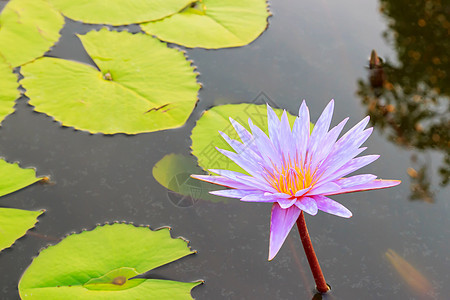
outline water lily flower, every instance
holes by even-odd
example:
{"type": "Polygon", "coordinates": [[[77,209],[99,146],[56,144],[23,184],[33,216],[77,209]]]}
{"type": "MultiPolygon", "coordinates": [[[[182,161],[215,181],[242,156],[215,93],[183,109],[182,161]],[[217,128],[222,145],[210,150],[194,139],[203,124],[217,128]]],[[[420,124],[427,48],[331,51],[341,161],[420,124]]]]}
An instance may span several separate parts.
{"type": "Polygon", "coordinates": [[[356,156],[367,148],[361,146],[372,133],[372,128],[365,129],[370,117],[365,118],[338,139],[341,132],[348,119],[345,119],[329,131],[335,102],[331,100],[317,121],[311,133],[309,110],[304,100],[291,130],[286,111],[282,115],[280,120],[271,107],[267,104],[268,126],[269,137],[249,119],[250,134],[242,125],[230,118],[231,123],[242,141],[235,140],[220,132],[222,136],[235,152],[221,149],[216,149],[244,169],[248,174],[228,170],[210,169],[209,171],[218,175],[192,175],[194,178],[231,188],[210,192],[215,195],[234,198],[247,202],[264,202],[273,203],[271,214],[269,260],[273,259],[281,247],[291,229],[303,211],[311,215],[316,215],[319,210],[342,217],[348,218],[352,216],[351,212],[341,204],[329,198],[329,196],[340,194],[391,187],[400,184],[399,180],[382,180],[371,174],[366,174],[343,177],[377,160],[379,155],[356,156]]]}

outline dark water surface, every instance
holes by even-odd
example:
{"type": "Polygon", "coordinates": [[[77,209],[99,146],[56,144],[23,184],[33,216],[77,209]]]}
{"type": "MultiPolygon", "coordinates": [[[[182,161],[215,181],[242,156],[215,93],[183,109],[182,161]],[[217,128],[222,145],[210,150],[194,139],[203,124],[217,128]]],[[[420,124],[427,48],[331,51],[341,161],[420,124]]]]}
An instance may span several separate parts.
{"type": "MultiPolygon", "coordinates": [[[[119,135],[111,136],[94,135],[61,126],[46,115],[35,113],[24,97],[17,101],[16,112],[4,121],[0,130],[0,154],[10,162],[19,161],[22,167],[35,167],[39,175],[51,175],[55,185],[37,184],[1,198],[0,205],[31,210],[47,209],[34,230],[0,255],[0,299],[18,299],[17,286],[20,276],[40,249],[71,232],[94,228],[96,223],[119,220],[150,225],[153,229],[167,225],[173,227],[172,236],[183,236],[191,241],[191,246],[199,253],[153,271],[151,276],[182,281],[205,280],[205,284],[194,289],[192,293],[195,299],[312,299],[314,284],[295,228],[277,256],[272,262],[267,262],[270,213],[270,205],[240,202],[236,199],[219,202],[195,201],[188,208],[174,205],[166,190],[152,177],[152,168],[164,155],[174,153],[189,155],[190,132],[203,110],[219,104],[249,102],[267,97],[278,106],[296,114],[302,99],[306,99],[314,122],[331,97],[336,101],[333,125],[350,115],[348,129],[370,112],[375,122],[375,132],[366,144],[366,154],[381,154],[381,158],[362,171],[388,179],[402,179],[401,186],[385,190],[334,196],[354,213],[352,219],[344,219],[321,212],[315,217],[306,216],[306,221],[327,281],[332,285],[332,291],[324,299],[448,299],[450,292],[450,227],[449,186],[441,183],[448,177],[448,133],[449,67],[449,5],[442,1],[423,1],[421,5],[403,1],[270,1],[272,14],[267,31],[253,43],[241,48],[214,50],[190,49],[186,52],[198,68],[203,86],[198,104],[186,125],[178,129],[132,136],[119,135]],[[386,62],[386,80],[403,91],[394,94],[369,85],[368,56],[373,48],[386,62]],[[427,132],[428,126],[436,126],[436,130],[427,132]],[[434,115],[428,112],[434,109],[439,113],[434,115]],[[387,33],[389,41],[381,35],[387,33]],[[422,109],[428,113],[417,114],[422,109]]],[[[74,33],[84,33],[94,27],[68,21],[62,32],[62,39],[48,55],[91,62],[74,33]]]]}

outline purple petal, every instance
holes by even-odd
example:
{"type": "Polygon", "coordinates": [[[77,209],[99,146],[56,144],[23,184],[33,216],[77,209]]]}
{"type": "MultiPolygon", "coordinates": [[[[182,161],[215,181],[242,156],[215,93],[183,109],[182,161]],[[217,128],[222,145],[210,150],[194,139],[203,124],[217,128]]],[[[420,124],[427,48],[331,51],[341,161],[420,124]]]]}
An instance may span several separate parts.
{"type": "Polygon", "coordinates": [[[342,188],[347,188],[367,183],[367,182],[372,181],[378,177],[376,175],[368,174],[360,174],[362,175],[357,175],[350,177],[337,180],[336,183],[342,188]]]}
{"type": "Polygon", "coordinates": [[[401,181],[399,180],[386,180],[376,179],[372,181],[367,183],[347,188],[342,189],[336,192],[325,193],[324,195],[334,195],[361,191],[377,189],[387,188],[395,186],[401,183],[401,181]]]}
{"type": "Polygon", "coordinates": [[[219,133],[222,137],[236,152],[236,153],[242,157],[244,156],[249,160],[255,162],[261,161],[262,159],[260,155],[256,152],[254,150],[255,147],[251,147],[250,145],[243,144],[236,140],[229,138],[229,136],[224,133],[220,131],[219,132],[219,133]]]}
{"type": "Polygon", "coordinates": [[[294,205],[287,209],[282,209],[278,203],[274,203],[272,207],[270,233],[269,260],[272,260],[276,255],[280,249],[291,229],[300,215],[301,210],[294,205]]]}
{"type": "Polygon", "coordinates": [[[298,208],[306,212],[311,215],[316,215],[318,211],[318,208],[316,203],[314,199],[310,197],[301,197],[303,198],[298,199],[296,203],[295,204],[298,208]]]}
{"type": "Polygon", "coordinates": [[[286,161],[293,159],[296,152],[296,150],[295,146],[296,146],[293,141],[291,128],[289,122],[286,111],[284,109],[281,119],[279,134],[279,138],[282,143],[280,147],[279,153],[282,153],[286,161]]]}
{"type": "Polygon", "coordinates": [[[232,189],[227,189],[225,190],[211,191],[208,193],[215,195],[224,197],[235,198],[239,198],[239,199],[246,196],[250,194],[254,194],[259,193],[263,196],[264,192],[256,190],[252,190],[232,189]]]}
{"type": "Polygon", "coordinates": [[[348,209],[341,204],[331,199],[321,195],[316,195],[318,196],[314,196],[314,198],[317,204],[318,209],[319,209],[325,212],[338,216],[346,218],[351,218],[352,214],[348,209]]]}
{"type": "Polygon", "coordinates": [[[328,182],[316,187],[313,187],[307,194],[307,196],[317,195],[321,194],[325,194],[341,190],[341,187],[337,184],[333,182],[328,182]]]}
{"type": "Polygon", "coordinates": [[[201,175],[191,175],[191,177],[200,180],[214,184],[237,189],[254,189],[254,187],[250,185],[250,186],[238,181],[221,176],[201,175]]]}
{"type": "Polygon", "coordinates": [[[278,151],[280,148],[280,144],[278,136],[279,129],[280,125],[280,121],[278,117],[271,107],[267,104],[268,125],[268,130],[270,139],[274,145],[274,146],[278,151]]]}
{"type": "Polygon", "coordinates": [[[291,196],[286,194],[280,193],[261,193],[263,194],[257,193],[253,193],[255,194],[249,194],[245,196],[241,199],[241,201],[250,202],[275,202],[281,199],[288,198],[292,197],[291,196]]]}
{"type": "Polygon", "coordinates": [[[311,134],[309,147],[308,148],[308,153],[314,154],[319,146],[322,139],[328,131],[331,121],[334,108],[334,100],[331,100],[326,107],[319,118],[315,125],[311,134]]]}
{"type": "Polygon", "coordinates": [[[310,134],[310,117],[308,108],[304,99],[299,110],[299,116],[296,120],[293,127],[293,138],[296,143],[296,145],[299,157],[299,161],[302,162],[305,158],[306,150],[308,145],[310,134]]]}
{"type": "Polygon", "coordinates": [[[254,138],[254,142],[260,154],[265,160],[267,166],[271,166],[274,163],[279,166],[281,162],[278,150],[274,146],[270,139],[267,136],[260,128],[256,126],[249,120],[249,124],[253,134],[254,138]]]}
{"type": "Polygon", "coordinates": [[[320,145],[314,154],[312,153],[311,169],[315,169],[330,153],[338,137],[349,118],[345,118],[345,119],[338,124],[338,125],[333,128],[326,134],[324,136],[319,144],[320,145]]]}
{"type": "Polygon", "coordinates": [[[232,125],[238,134],[241,140],[244,144],[247,144],[251,142],[252,140],[253,139],[251,134],[240,124],[236,121],[230,117],[229,119],[232,125]]]}
{"type": "Polygon", "coordinates": [[[259,165],[258,162],[248,159],[248,156],[244,155],[240,155],[234,152],[218,148],[216,148],[218,151],[230,159],[239,166],[251,175],[253,176],[257,176],[259,175],[261,170],[259,165]]]}
{"type": "Polygon", "coordinates": [[[351,160],[344,165],[338,170],[330,176],[328,176],[329,180],[332,181],[336,179],[340,178],[349,174],[371,163],[380,157],[380,155],[368,155],[366,156],[358,157],[351,160]]]}
{"type": "Polygon", "coordinates": [[[291,198],[293,199],[278,199],[277,201],[281,208],[286,209],[290,207],[295,204],[297,200],[296,198],[291,198]]]}

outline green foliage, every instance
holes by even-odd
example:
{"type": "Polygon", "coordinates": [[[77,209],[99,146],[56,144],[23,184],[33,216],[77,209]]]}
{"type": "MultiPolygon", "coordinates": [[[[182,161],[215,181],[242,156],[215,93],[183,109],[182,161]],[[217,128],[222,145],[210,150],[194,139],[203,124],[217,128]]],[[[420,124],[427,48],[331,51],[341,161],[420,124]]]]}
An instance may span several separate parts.
{"type": "Polygon", "coordinates": [[[16,191],[34,183],[42,179],[41,177],[36,177],[36,173],[34,169],[23,169],[19,167],[17,163],[11,164],[0,158],[0,197],[5,195],[16,191]]]}
{"type": "Polygon", "coordinates": [[[14,67],[19,66],[33,60],[37,57],[42,56],[59,38],[59,32],[64,24],[64,20],[60,13],[53,8],[46,0],[10,0],[0,15],[0,56],[4,57],[6,61],[14,67]]]}
{"type": "Polygon", "coordinates": [[[193,253],[188,246],[186,241],[180,238],[174,239],[170,237],[169,229],[165,228],[153,231],[146,227],[139,227],[129,224],[109,224],[95,228],[91,231],[86,231],[68,236],[57,245],[51,246],[41,252],[33,261],[21,278],[19,285],[19,292],[22,299],[141,299],[191,299],[190,290],[202,282],[196,282],[188,283],[154,279],[132,278],[138,275],[193,253]]]}
{"type": "Polygon", "coordinates": [[[196,74],[190,62],[186,60],[183,53],[175,49],[168,48],[166,44],[145,34],[133,34],[126,32],[110,32],[106,28],[97,32],[93,31],[79,37],[99,69],[85,64],[56,58],[44,57],[22,67],[24,78],[21,82],[26,89],[26,95],[31,99],[30,104],[35,106],[35,110],[52,116],[66,126],[72,126],[77,129],[108,134],[122,133],[133,134],[160,130],[177,127],[184,124],[194,107],[197,100],[197,94],[200,87],[196,80],[196,74]]]}
{"type": "MultiPolygon", "coordinates": [[[[205,172],[196,164],[194,157],[190,156],[189,157],[179,154],[172,153],[165,156],[154,165],[152,172],[154,178],[163,186],[169,190],[183,196],[191,197],[193,201],[199,199],[216,202],[220,201],[222,202],[227,200],[227,198],[215,196],[216,195],[209,194],[209,191],[214,191],[220,189],[217,185],[212,184],[191,178],[190,175],[195,174],[201,174],[205,172]]],[[[174,203],[182,207],[183,203],[174,203]]],[[[183,201],[182,196],[179,201],[183,201]]]]}
{"type": "Polygon", "coordinates": [[[11,246],[16,240],[26,234],[27,231],[35,225],[37,221],[37,217],[42,214],[45,210],[37,211],[29,211],[17,209],[9,208],[0,208],[0,251],[11,246]]]}
{"type": "Polygon", "coordinates": [[[15,101],[19,96],[17,78],[12,72],[12,68],[8,64],[4,62],[0,56],[0,125],[6,116],[10,114],[14,111],[14,107],[15,101]]]}
{"type": "Polygon", "coordinates": [[[71,0],[49,0],[52,4],[60,10],[63,14],[72,19],[88,23],[122,25],[146,22],[163,18],[179,11],[195,0],[127,0],[125,4],[123,0],[79,0],[75,1],[71,0]]]}
{"type": "Polygon", "coordinates": [[[267,28],[267,19],[269,15],[266,0],[199,0],[178,13],[166,18],[152,22],[146,23],[141,26],[144,31],[165,41],[182,45],[188,47],[196,47],[216,49],[218,48],[235,47],[247,45],[257,38],[267,28]]]}
{"type": "MultiPolygon", "coordinates": [[[[231,147],[226,143],[220,135],[219,131],[226,133],[230,138],[240,140],[228,118],[231,117],[249,130],[248,119],[250,118],[254,124],[263,130],[266,134],[268,133],[267,116],[267,105],[243,104],[234,104],[218,106],[212,108],[204,112],[194,128],[191,135],[192,145],[192,154],[197,157],[199,165],[205,170],[212,169],[226,169],[246,173],[242,168],[216,150],[216,147],[228,150],[233,151],[231,147]]],[[[296,117],[289,114],[287,115],[292,126],[296,117]]],[[[274,109],[279,117],[284,112],[280,109],[274,109]]]]}

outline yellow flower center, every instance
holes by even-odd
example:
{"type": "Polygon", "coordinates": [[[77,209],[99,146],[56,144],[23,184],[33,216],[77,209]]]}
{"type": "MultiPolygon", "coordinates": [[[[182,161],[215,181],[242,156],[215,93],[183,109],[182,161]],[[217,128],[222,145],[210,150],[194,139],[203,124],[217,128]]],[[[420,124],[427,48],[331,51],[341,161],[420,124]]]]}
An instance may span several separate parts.
{"type": "Polygon", "coordinates": [[[310,168],[297,163],[290,160],[283,163],[281,168],[273,168],[276,170],[272,172],[267,171],[267,179],[270,185],[274,188],[281,193],[289,194],[294,196],[297,191],[310,187],[315,183],[314,179],[315,171],[311,172],[310,168]]]}

